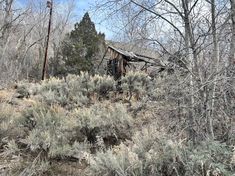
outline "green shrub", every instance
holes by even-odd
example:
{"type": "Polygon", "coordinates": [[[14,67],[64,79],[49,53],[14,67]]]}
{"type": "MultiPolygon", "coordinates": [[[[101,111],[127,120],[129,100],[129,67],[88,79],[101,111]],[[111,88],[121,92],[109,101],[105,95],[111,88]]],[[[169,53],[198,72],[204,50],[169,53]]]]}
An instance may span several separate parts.
{"type": "Polygon", "coordinates": [[[204,175],[213,176],[230,176],[234,172],[234,168],[231,165],[232,150],[224,144],[214,141],[203,141],[199,146],[194,146],[183,144],[183,141],[175,141],[170,139],[170,137],[161,132],[157,132],[156,128],[150,126],[137,133],[133,136],[133,141],[128,145],[123,144],[105,152],[99,152],[94,156],[92,157],[90,165],[87,171],[90,175],[99,176],[103,175],[112,176],[154,176],[158,175],[171,176],[191,176],[189,175],[200,176],[204,175]]]}
{"type": "Polygon", "coordinates": [[[94,88],[95,94],[96,92],[99,96],[103,97],[108,95],[108,93],[115,90],[115,82],[113,78],[109,76],[102,76],[96,75],[92,78],[93,86],[94,84],[94,88]]]}
{"type": "Polygon", "coordinates": [[[21,98],[28,98],[33,95],[36,95],[38,93],[39,89],[42,86],[38,83],[30,83],[29,81],[25,80],[22,81],[18,83],[17,82],[16,97],[21,98]]]}
{"type": "Polygon", "coordinates": [[[20,151],[20,150],[17,143],[16,143],[14,139],[13,140],[7,141],[6,142],[6,146],[5,144],[3,148],[4,150],[0,155],[2,157],[11,157],[15,155],[19,155],[20,151]]]}
{"type": "Polygon", "coordinates": [[[86,72],[80,72],[82,73],[78,76],[72,75],[67,76],[66,81],[70,90],[71,96],[75,96],[75,97],[81,94],[86,97],[91,98],[91,96],[97,95],[100,97],[104,97],[108,95],[109,93],[110,92],[115,90],[115,82],[113,78],[109,76],[102,76],[96,75],[92,76],[90,75],[86,72]]]}
{"type": "Polygon", "coordinates": [[[72,91],[73,90],[75,92],[81,92],[85,95],[87,95],[88,92],[92,92],[94,88],[91,81],[90,82],[91,78],[91,77],[88,72],[81,72],[80,75],[69,75],[66,77],[66,81],[72,91]]]}
{"type": "Polygon", "coordinates": [[[126,108],[122,105],[117,103],[112,105],[108,103],[99,103],[87,108],[80,108],[75,110],[73,114],[73,116],[77,118],[77,121],[82,128],[83,133],[89,138],[87,139],[93,142],[96,141],[96,137],[98,136],[104,139],[105,141],[108,138],[112,138],[115,140],[119,141],[120,139],[124,139],[130,137],[132,124],[133,124],[133,119],[128,114],[126,108]]]}
{"type": "MultiPolygon", "coordinates": [[[[98,103],[88,108],[78,108],[71,113],[57,106],[51,107],[43,105],[38,105],[23,112],[21,116],[15,123],[24,129],[26,136],[19,141],[27,145],[31,152],[36,153],[45,152],[48,159],[49,158],[60,158],[71,157],[76,158],[82,156],[84,152],[88,152],[91,147],[86,140],[95,144],[98,143],[98,138],[102,140],[108,146],[117,144],[121,141],[131,137],[133,119],[129,116],[125,107],[120,104],[114,104],[113,106],[108,103],[98,103]]],[[[92,147],[101,147],[97,144],[98,145],[92,147]]]]}
{"type": "Polygon", "coordinates": [[[15,112],[15,110],[11,105],[3,103],[4,104],[0,104],[0,147],[6,143],[2,140],[5,138],[13,139],[21,135],[21,131],[20,130],[13,122],[13,120],[18,118],[19,114],[15,112]]]}
{"type": "Polygon", "coordinates": [[[2,103],[4,104],[0,104],[0,123],[1,127],[0,130],[6,130],[8,127],[9,122],[12,120],[12,116],[14,113],[13,108],[9,105],[2,103]]]}
{"type": "Polygon", "coordinates": [[[146,128],[141,131],[136,133],[133,138],[134,145],[132,149],[133,152],[137,154],[139,158],[142,162],[142,171],[143,175],[183,175],[185,171],[183,167],[181,156],[182,147],[183,147],[180,142],[174,141],[167,135],[163,132],[159,132],[154,125],[152,125],[147,128],[146,128]]]}
{"type": "Polygon", "coordinates": [[[97,75],[93,76],[90,75],[86,72],[81,72],[81,75],[69,75],[64,79],[51,78],[51,79],[43,81],[39,86],[33,87],[34,91],[34,96],[36,93],[38,99],[42,102],[44,102],[49,105],[58,104],[64,107],[67,106],[71,108],[79,106],[85,105],[92,101],[92,99],[99,100],[97,99],[103,98],[109,95],[109,93],[115,90],[115,82],[112,77],[106,76],[101,76],[97,75]]]}
{"type": "Polygon", "coordinates": [[[231,159],[232,153],[232,148],[223,143],[221,143],[217,141],[208,140],[206,141],[202,141],[196,148],[192,147],[189,147],[187,152],[187,163],[186,163],[188,175],[198,173],[201,173],[197,175],[203,175],[207,174],[212,176],[223,175],[227,176],[232,175],[231,159]]]}
{"type": "Polygon", "coordinates": [[[79,121],[80,121],[81,125],[82,126],[86,126],[89,128],[93,128],[103,126],[108,126],[112,127],[116,126],[118,128],[126,127],[127,126],[131,126],[132,122],[132,118],[128,115],[126,108],[121,104],[117,103],[113,104],[114,105],[107,103],[97,103],[88,108],[81,108],[76,110],[75,112],[79,121]]]}
{"type": "Polygon", "coordinates": [[[0,160],[0,166],[2,167],[3,164],[4,169],[1,169],[1,174],[4,175],[23,175],[27,176],[29,175],[33,176],[42,175],[48,172],[50,168],[49,162],[44,160],[40,159],[41,154],[39,154],[36,158],[30,157],[32,156],[22,157],[26,154],[22,152],[25,151],[21,149],[15,140],[7,140],[6,143],[3,148],[3,151],[4,152],[0,153],[0,158],[4,160],[0,160]]]}
{"type": "Polygon", "coordinates": [[[51,79],[43,81],[40,86],[37,94],[41,96],[40,98],[39,96],[39,100],[41,97],[41,101],[45,101],[48,105],[59,104],[63,106],[67,105],[69,103],[68,98],[68,93],[69,91],[67,85],[63,79],[51,78],[51,79]]]}
{"type": "Polygon", "coordinates": [[[89,74],[87,73],[81,73],[81,75],[80,76],[72,75],[68,75],[66,78],[66,82],[69,89],[69,100],[75,103],[80,105],[85,104],[87,104],[89,102],[89,98],[87,96],[87,92],[91,91],[92,89],[92,88],[89,81],[89,74]]]}
{"type": "Polygon", "coordinates": [[[103,152],[104,151],[99,152],[91,159],[89,168],[87,168],[86,174],[92,176],[104,176],[102,175],[111,176],[139,176],[141,173],[142,162],[141,162],[136,154],[137,153],[132,152],[128,147],[122,144],[117,148],[103,152]]]}
{"type": "Polygon", "coordinates": [[[16,97],[19,98],[29,98],[30,95],[29,90],[28,90],[26,85],[21,85],[17,87],[17,89],[16,93],[17,93],[16,97]]]}
{"type": "Polygon", "coordinates": [[[95,155],[91,160],[90,167],[86,170],[90,175],[99,176],[103,175],[112,176],[145,176],[168,175],[177,175],[175,170],[177,170],[180,165],[177,165],[178,149],[178,145],[172,141],[166,138],[152,127],[136,133],[133,138],[133,144],[131,143],[128,145],[121,144],[121,145],[105,152],[100,152],[95,155]]]}
{"type": "MultiPolygon", "coordinates": [[[[77,124],[74,119],[68,117],[65,111],[61,109],[56,108],[45,107],[41,105],[41,106],[34,107],[24,112],[19,122],[25,129],[27,134],[24,139],[21,140],[21,142],[27,145],[33,153],[34,152],[38,153],[44,151],[48,158],[54,158],[73,157],[80,156],[80,152],[85,152],[77,150],[79,149],[77,142],[73,140],[73,134],[74,136],[73,130],[75,130],[77,124]]],[[[88,149],[82,148],[86,151],[88,149]]]]}
{"type": "Polygon", "coordinates": [[[121,87],[123,91],[129,93],[130,97],[129,96],[130,100],[134,94],[139,97],[140,94],[144,95],[147,94],[147,93],[151,86],[150,78],[146,73],[142,72],[129,72],[125,75],[126,76],[121,78],[121,87]]]}

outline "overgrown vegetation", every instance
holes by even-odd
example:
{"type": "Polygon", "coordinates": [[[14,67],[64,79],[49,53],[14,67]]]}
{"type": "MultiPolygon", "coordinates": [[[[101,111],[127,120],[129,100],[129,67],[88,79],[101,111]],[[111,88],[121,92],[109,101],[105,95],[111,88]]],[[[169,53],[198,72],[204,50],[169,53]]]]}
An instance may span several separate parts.
{"type": "MultiPolygon", "coordinates": [[[[155,115],[163,111],[162,102],[162,98],[149,96],[149,92],[160,91],[164,94],[165,89],[158,85],[144,73],[129,72],[121,81],[121,90],[116,89],[117,83],[109,76],[90,75],[85,72],[78,76],[70,75],[63,79],[52,78],[39,83],[22,82],[17,85],[14,93],[8,99],[4,99],[0,105],[0,128],[1,147],[0,172],[6,175],[58,175],[62,173],[73,175],[96,176],[153,176],[157,175],[172,176],[194,175],[203,176],[232,175],[235,170],[233,148],[233,144],[209,139],[193,144],[185,138],[186,130],[181,131],[181,135],[172,132],[168,127],[171,123],[162,123],[162,118],[155,115]]],[[[165,121],[169,118],[165,115],[165,121]]],[[[167,112],[167,107],[164,111],[167,112]]]]}
{"type": "Polygon", "coordinates": [[[98,152],[92,159],[90,168],[88,168],[90,175],[95,175],[99,176],[104,175],[115,175],[119,176],[124,175],[129,175],[133,176],[138,175],[144,176],[167,175],[199,175],[197,176],[206,175],[232,175],[233,173],[230,158],[232,153],[230,148],[224,144],[214,141],[208,140],[198,144],[197,146],[192,146],[184,141],[175,141],[171,139],[167,135],[163,135],[152,126],[151,126],[133,135],[133,143],[130,145],[126,145],[122,144],[115,148],[106,152],[98,152]]]}
{"type": "Polygon", "coordinates": [[[235,176],[235,33],[235,0],[101,0],[89,1],[63,0],[0,0],[0,168],[0,176],[23,176],[75,175],[88,176],[235,176]],[[40,82],[44,58],[45,66],[46,80],[40,82]],[[90,12],[79,19],[81,8],[90,12]],[[77,21],[72,29],[76,16],[77,21]],[[107,76],[105,73],[115,77],[107,76]]]}

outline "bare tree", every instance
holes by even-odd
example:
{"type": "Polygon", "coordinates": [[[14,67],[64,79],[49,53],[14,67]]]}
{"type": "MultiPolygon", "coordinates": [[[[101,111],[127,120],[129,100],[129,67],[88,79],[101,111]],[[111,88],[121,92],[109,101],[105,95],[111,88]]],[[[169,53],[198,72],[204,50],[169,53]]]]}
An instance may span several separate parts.
{"type": "MultiPolygon", "coordinates": [[[[97,7],[103,9],[111,11],[108,15],[114,16],[117,14],[118,18],[124,14],[126,14],[120,23],[117,17],[115,24],[123,24],[126,18],[127,29],[124,24],[125,33],[131,32],[130,38],[138,38],[138,41],[144,40],[147,45],[154,43],[154,47],[160,52],[163,60],[168,65],[172,65],[172,62],[185,70],[187,74],[181,77],[182,81],[178,83],[177,89],[184,92],[182,102],[175,107],[178,109],[187,109],[187,114],[188,134],[192,140],[197,137],[208,137],[217,138],[220,134],[215,135],[215,126],[222,125],[218,123],[221,119],[223,111],[218,108],[221,104],[222,99],[221,96],[224,90],[223,84],[223,80],[226,79],[225,70],[226,53],[224,49],[228,47],[228,43],[223,40],[228,30],[228,19],[227,21],[228,11],[226,9],[228,2],[219,2],[215,0],[206,1],[198,0],[189,1],[185,0],[177,1],[170,1],[166,0],[160,1],[149,1],[133,0],[111,1],[107,0],[99,3],[97,7]],[[182,90],[185,85],[187,88],[187,92],[182,90]],[[181,108],[185,106],[188,108],[181,108]]],[[[180,98],[176,98],[178,103],[180,98]]],[[[178,67],[173,66],[174,69],[178,67]]],[[[127,38],[124,39],[131,41],[127,38]]]]}
{"type": "MultiPolygon", "coordinates": [[[[0,44],[1,42],[0,51],[0,58],[1,84],[12,82],[16,80],[25,79],[39,79],[43,61],[43,55],[45,47],[45,39],[47,31],[46,29],[47,25],[47,20],[48,14],[46,10],[46,2],[43,0],[38,1],[30,0],[26,1],[24,6],[20,7],[16,7],[16,1],[12,0],[0,1],[0,19],[4,19],[0,21],[0,44]]],[[[54,52],[52,51],[57,48],[58,48],[59,44],[63,39],[63,37],[70,26],[70,22],[74,8],[73,0],[69,1],[63,2],[65,4],[55,4],[55,14],[53,24],[52,34],[53,48],[50,44],[49,51],[49,57],[53,56],[54,52]]]]}

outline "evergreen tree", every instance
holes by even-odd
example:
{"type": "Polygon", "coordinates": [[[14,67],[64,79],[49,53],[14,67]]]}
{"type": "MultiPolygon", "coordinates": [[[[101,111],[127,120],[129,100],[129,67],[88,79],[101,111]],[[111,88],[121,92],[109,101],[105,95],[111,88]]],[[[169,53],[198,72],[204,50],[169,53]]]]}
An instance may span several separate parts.
{"type": "Polygon", "coordinates": [[[57,67],[56,69],[55,69],[57,73],[55,74],[61,74],[63,75],[69,73],[75,74],[79,74],[81,70],[82,71],[85,71],[94,72],[94,69],[97,63],[98,63],[98,59],[100,59],[102,54],[100,54],[105,46],[105,35],[101,33],[97,33],[95,26],[96,25],[92,22],[88,13],[86,13],[80,22],[81,23],[76,23],[73,30],[68,34],[63,42],[62,47],[61,53],[63,64],[63,65],[58,66],[58,62],[56,63],[57,67]]]}

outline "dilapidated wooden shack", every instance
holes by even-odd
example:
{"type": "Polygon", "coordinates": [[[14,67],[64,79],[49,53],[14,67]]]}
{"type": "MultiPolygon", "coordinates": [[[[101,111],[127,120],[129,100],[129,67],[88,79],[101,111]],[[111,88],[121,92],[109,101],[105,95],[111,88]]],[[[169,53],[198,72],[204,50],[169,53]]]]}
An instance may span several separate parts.
{"type": "Polygon", "coordinates": [[[107,66],[106,70],[108,75],[112,75],[116,79],[118,79],[123,76],[129,71],[138,71],[144,71],[148,73],[149,73],[153,70],[153,66],[155,70],[156,69],[158,68],[163,69],[164,67],[161,63],[159,59],[140,54],[135,52],[123,50],[110,45],[109,44],[106,51],[102,61],[106,59],[107,65],[107,66]]]}

